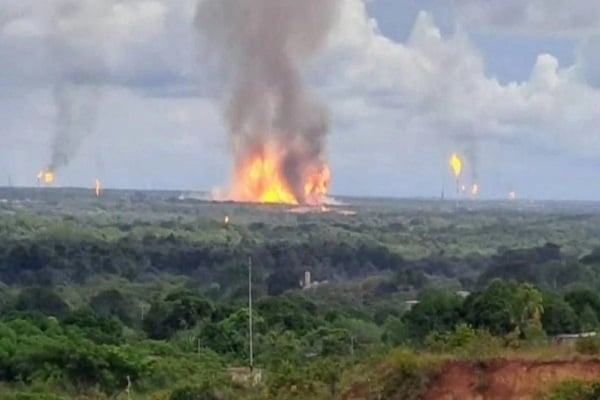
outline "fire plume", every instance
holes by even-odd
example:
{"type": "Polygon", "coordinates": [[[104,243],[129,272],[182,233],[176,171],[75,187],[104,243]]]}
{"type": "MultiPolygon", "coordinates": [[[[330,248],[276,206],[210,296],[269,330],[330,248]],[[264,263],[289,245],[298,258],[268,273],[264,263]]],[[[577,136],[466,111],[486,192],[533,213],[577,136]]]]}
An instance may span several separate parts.
{"type": "Polygon", "coordinates": [[[99,197],[101,192],[102,186],[101,188],[101,183],[99,179],[95,179],[94,186],[94,190],[96,197],[99,197]]]}
{"type": "Polygon", "coordinates": [[[461,175],[462,169],[462,161],[458,154],[454,153],[451,157],[449,161],[450,166],[456,178],[457,178],[461,175]]]}
{"type": "Polygon", "coordinates": [[[261,151],[255,152],[240,158],[236,165],[232,190],[232,200],[246,202],[292,204],[292,205],[305,204],[317,205],[324,202],[331,176],[329,168],[325,165],[309,166],[302,173],[303,188],[295,191],[286,178],[283,167],[283,158],[282,153],[272,146],[265,146],[261,151]]]}
{"type": "Polygon", "coordinates": [[[479,185],[476,183],[474,183],[471,187],[471,195],[473,196],[477,196],[479,193],[479,185]]]}
{"type": "Polygon", "coordinates": [[[327,165],[323,165],[313,170],[306,176],[304,187],[304,192],[305,202],[312,204],[322,204],[327,194],[327,193],[331,178],[331,171],[327,165]]]}
{"type": "Polygon", "coordinates": [[[49,185],[53,183],[55,180],[56,176],[55,172],[54,172],[50,170],[42,170],[38,173],[37,177],[38,181],[45,184],[45,185],[49,185]]]}

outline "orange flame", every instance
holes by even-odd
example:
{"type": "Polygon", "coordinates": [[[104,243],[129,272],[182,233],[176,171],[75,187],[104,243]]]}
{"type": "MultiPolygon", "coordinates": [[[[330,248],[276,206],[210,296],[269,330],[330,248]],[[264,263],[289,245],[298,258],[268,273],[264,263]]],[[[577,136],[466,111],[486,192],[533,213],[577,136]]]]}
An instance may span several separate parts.
{"type": "Polygon", "coordinates": [[[310,204],[322,204],[324,201],[327,194],[329,185],[331,180],[331,171],[327,165],[323,165],[314,169],[308,174],[306,180],[305,178],[304,191],[305,201],[310,204]]]}
{"type": "Polygon", "coordinates": [[[476,183],[474,183],[471,188],[471,195],[473,196],[477,196],[479,193],[479,185],[476,183]]]}
{"type": "Polygon", "coordinates": [[[94,186],[94,190],[96,197],[99,197],[101,192],[101,183],[99,179],[95,179],[94,186]]]}
{"type": "Polygon", "coordinates": [[[449,161],[450,166],[456,178],[458,178],[460,175],[462,171],[462,161],[458,154],[454,153],[451,157],[449,161]]]}
{"type": "Polygon", "coordinates": [[[230,220],[230,218],[227,214],[224,218],[224,224],[227,224],[225,225],[229,224],[230,220]]]}
{"type": "Polygon", "coordinates": [[[517,196],[517,195],[515,191],[511,191],[510,193],[509,191],[509,199],[512,200],[516,200],[517,196]]]}
{"type": "Polygon", "coordinates": [[[254,153],[249,156],[238,161],[235,172],[232,193],[232,198],[237,201],[264,203],[276,203],[297,205],[303,202],[311,204],[323,204],[327,192],[331,175],[329,168],[325,165],[307,168],[304,172],[303,198],[298,198],[287,181],[282,171],[281,154],[272,146],[265,146],[262,152],[254,153]]]}
{"type": "Polygon", "coordinates": [[[53,183],[55,180],[56,176],[55,172],[54,172],[50,170],[42,170],[38,173],[37,177],[38,181],[45,184],[45,185],[49,185],[53,183]]]}

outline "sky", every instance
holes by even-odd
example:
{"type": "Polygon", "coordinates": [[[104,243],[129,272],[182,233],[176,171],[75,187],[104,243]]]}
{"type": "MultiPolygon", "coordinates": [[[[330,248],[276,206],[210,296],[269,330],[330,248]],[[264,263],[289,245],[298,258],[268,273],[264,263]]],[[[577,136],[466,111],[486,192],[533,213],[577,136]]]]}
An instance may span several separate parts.
{"type": "MultiPolygon", "coordinates": [[[[463,183],[479,182],[482,198],[505,198],[514,190],[520,198],[600,200],[600,185],[597,174],[600,167],[600,3],[596,0],[373,0],[340,0],[339,15],[323,50],[304,71],[306,81],[328,107],[332,124],[326,147],[332,172],[332,194],[404,197],[454,195],[454,181],[447,160],[456,151],[465,159],[463,183]]],[[[0,0],[0,185],[34,186],[37,172],[49,163],[57,127],[74,116],[60,112],[60,101],[74,101],[86,111],[84,121],[76,121],[78,139],[67,166],[59,171],[57,185],[90,187],[99,176],[106,187],[151,189],[208,190],[228,186],[232,161],[225,134],[222,87],[207,56],[201,51],[192,23],[198,0],[0,0]],[[77,83],[79,92],[64,91],[64,80],[77,83]]]]}

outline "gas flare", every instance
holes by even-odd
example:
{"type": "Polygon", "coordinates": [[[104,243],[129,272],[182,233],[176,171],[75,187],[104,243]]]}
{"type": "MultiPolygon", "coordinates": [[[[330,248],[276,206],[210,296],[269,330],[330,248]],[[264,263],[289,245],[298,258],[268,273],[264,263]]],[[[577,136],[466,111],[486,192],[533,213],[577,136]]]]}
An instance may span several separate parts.
{"type": "Polygon", "coordinates": [[[450,166],[454,175],[457,179],[460,177],[462,170],[462,160],[457,153],[453,153],[449,161],[450,166]]]}
{"type": "Polygon", "coordinates": [[[509,199],[512,200],[516,200],[517,196],[517,195],[515,191],[511,191],[510,193],[509,191],[509,199]]]}
{"type": "Polygon", "coordinates": [[[232,192],[232,199],[236,201],[263,203],[300,204],[322,204],[325,199],[330,179],[330,171],[326,165],[320,165],[313,167],[309,166],[302,172],[303,176],[301,178],[304,183],[301,193],[296,193],[285,177],[282,153],[273,146],[266,146],[260,151],[238,160],[234,176],[232,192]]]}
{"type": "Polygon", "coordinates": [[[479,185],[476,183],[474,183],[471,188],[471,195],[473,196],[477,196],[479,193],[479,185]]]}
{"type": "Polygon", "coordinates": [[[38,173],[37,177],[38,181],[43,184],[48,185],[52,184],[55,180],[56,176],[55,172],[54,172],[50,170],[42,170],[38,173]]]}
{"type": "Polygon", "coordinates": [[[96,197],[99,197],[101,192],[102,186],[101,188],[101,183],[99,179],[95,179],[94,186],[94,190],[96,197]]]}
{"type": "Polygon", "coordinates": [[[224,218],[224,224],[227,225],[229,224],[230,220],[229,214],[228,216],[227,214],[224,218]]]}

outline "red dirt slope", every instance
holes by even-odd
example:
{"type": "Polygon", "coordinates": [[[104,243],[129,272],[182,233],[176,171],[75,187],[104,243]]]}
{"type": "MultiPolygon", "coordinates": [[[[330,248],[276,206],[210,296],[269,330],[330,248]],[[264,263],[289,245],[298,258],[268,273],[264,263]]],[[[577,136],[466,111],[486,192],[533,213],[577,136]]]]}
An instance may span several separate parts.
{"type": "Polygon", "coordinates": [[[430,379],[425,398],[427,400],[535,400],[538,394],[552,385],[565,380],[576,379],[590,381],[600,377],[600,360],[541,361],[517,360],[505,360],[499,359],[482,362],[464,361],[449,361],[443,365],[440,372],[430,379]]]}

